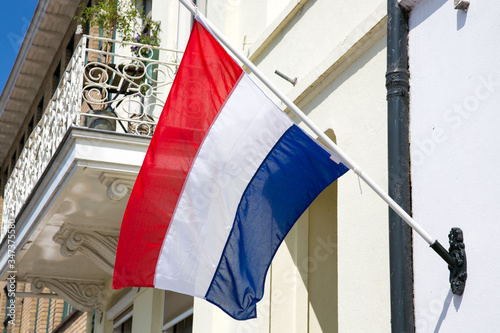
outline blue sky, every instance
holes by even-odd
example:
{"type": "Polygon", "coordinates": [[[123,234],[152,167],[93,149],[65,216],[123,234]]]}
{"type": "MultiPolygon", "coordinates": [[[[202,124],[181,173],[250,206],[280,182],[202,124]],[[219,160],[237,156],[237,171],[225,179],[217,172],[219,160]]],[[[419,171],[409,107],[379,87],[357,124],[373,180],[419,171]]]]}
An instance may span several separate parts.
{"type": "Polygon", "coordinates": [[[0,95],[10,74],[21,45],[28,28],[38,2],[38,0],[0,0],[0,45],[2,45],[2,50],[0,54],[0,95]]]}

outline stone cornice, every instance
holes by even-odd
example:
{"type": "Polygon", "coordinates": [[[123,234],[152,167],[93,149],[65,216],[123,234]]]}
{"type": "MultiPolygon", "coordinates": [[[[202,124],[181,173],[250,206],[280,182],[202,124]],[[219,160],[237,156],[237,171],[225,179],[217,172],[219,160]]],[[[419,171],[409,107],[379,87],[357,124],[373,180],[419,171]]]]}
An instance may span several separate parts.
{"type": "MultiPolygon", "coordinates": [[[[380,39],[386,35],[387,25],[387,6],[385,2],[381,2],[373,12],[369,15],[354,29],[349,34],[342,43],[337,46],[326,56],[324,60],[311,70],[309,74],[300,80],[287,95],[299,108],[303,108],[307,105],[323,91],[327,85],[331,83],[348,68],[368,50],[376,44],[380,39]]],[[[288,108],[285,112],[289,112],[288,108]]]]}

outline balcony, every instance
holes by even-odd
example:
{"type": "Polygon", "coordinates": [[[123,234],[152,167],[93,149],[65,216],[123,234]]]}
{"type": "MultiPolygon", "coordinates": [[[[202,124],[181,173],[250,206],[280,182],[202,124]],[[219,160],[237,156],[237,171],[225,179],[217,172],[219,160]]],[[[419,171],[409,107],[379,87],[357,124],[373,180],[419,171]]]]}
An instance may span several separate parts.
{"type": "Polygon", "coordinates": [[[83,35],[66,69],[61,76],[57,88],[40,121],[35,127],[25,145],[6,184],[4,192],[4,206],[2,220],[1,239],[3,239],[8,227],[8,222],[16,219],[46,171],[70,129],[77,127],[84,127],[98,131],[107,131],[128,135],[151,136],[154,132],[157,121],[161,112],[182,55],[180,51],[133,43],[127,43],[109,39],[83,35]]]}

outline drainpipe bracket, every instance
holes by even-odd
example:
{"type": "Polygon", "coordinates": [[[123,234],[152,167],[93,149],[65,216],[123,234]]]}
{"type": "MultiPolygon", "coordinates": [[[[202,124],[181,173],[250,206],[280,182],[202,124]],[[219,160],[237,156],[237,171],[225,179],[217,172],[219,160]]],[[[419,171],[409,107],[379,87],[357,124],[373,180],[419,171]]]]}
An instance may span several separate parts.
{"type": "Polygon", "coordinates": [[[386,79],[387,97],[388,99],[394,96],[403,96],[408,95],[409,87],[409,74],[407,69],[397,68],[386,73],[386,79]]]}

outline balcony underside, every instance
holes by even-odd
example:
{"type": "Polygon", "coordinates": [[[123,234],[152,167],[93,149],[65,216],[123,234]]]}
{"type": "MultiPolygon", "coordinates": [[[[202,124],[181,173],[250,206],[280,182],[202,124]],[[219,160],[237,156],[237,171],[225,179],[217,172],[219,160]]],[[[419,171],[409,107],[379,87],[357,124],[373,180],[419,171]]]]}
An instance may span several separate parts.
{"type": "MultiPolygon", "coordinates": [[[[16,218],[16,267],[18,280],[23,281],[38,278],[102,282],[110,277],[121,220],[130,194],[130,190],[136,177],[150,141],[150,137],[140,136],[73,127],[67,133],[45,171],[16,218]]],[[[4,238],[1,248],[0,272],[4,280],[10,270],[8,264],[8,239],[4,238]]]]}

